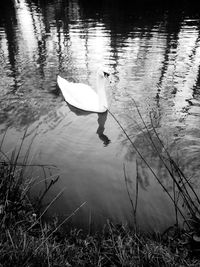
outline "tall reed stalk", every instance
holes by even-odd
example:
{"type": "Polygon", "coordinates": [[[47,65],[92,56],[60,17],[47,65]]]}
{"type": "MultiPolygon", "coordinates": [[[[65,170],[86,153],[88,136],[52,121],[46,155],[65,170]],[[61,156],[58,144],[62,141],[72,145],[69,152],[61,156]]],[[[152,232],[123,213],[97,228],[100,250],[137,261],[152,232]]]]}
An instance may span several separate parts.
{"type": "MultiPolygon", "coordinates": [[[[151,129],[153,129],[153,132],[156,137],[156,140],[154,140],[147,124],[144,120],[138,107],[134,99],[130,97],[138,114],[143,126],[143,128],[140,127],[138,123],[137,124],[140,129],[144,134],[152,148],[156,153],[169,175],[173,186],[173,192],[172,194],[166,186],[162,182],[160,178],[157,174],[153,169],[150,164],[140,150],[133,141],[120,122],[113,113],[109,109],[108,111],[113,118],[119,126],[123,132],[133,148],[145,164],[160,185],[173,203],[175,209],[176,221],[178,224],[178,214],[180,214],[189,228],[192,226],[188,222],[187,218],[179,203],[180,199],[182,200],[182,204],[184,203],[192,217],[200,216],[199,211],[200,199],[190,181],[184,174],[174,160],[168,151],[160,137],[155,127],[153,122],[152,113],[150,113],[151,129]],[[159,143],[165,153],[164,155],[156,148],[159,143]]],[[[135,203],[135,207],[131,199],[131,204],[133,208],[134,214],[136,214],[135,208],[136,206],[137,208],[137,197],[135,203]]],[[[125,181],[127,180],[126,175],[124,170],[125,181]]],[[[138,196],[138,187],[136,191],[136,196],[138,196]]],[[[138,182],[136,180],[136,187],[138,182]]],[[[128,192],[130,200],[130,193],[128,192]]]]}

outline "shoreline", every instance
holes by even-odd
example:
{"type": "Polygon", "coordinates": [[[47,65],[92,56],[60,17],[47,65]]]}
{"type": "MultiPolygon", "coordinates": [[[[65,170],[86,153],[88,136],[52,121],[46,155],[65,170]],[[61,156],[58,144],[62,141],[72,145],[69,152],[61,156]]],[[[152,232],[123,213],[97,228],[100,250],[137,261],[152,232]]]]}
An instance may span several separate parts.
{"type": "Polygon", "coordinates": [[[17,165],[9,164],[2,160],[0,163],[0,204],[0,266],[95,266],[200,266],[200,259],[196,257],[194,248],[198,248],[199,241],[196,235],[196,243],[191,239],[189,231],[181,229],[179,226],[173,226],[161,234],[151,233],[153,234],[143,233],[136,229],[132,230],[126,226],[120,225],[115,225],[108,221],[103,230],[86,236],[81,229],[73,229],[67,233],[62,229],[63,224],[59,224],[56,218],[44,223],[42,219],[43,213],[39,212],[38,203],[34,202],[31,203],[28,195],[29,189],[24,181],[23,172],[20,173],[17,165]]]}

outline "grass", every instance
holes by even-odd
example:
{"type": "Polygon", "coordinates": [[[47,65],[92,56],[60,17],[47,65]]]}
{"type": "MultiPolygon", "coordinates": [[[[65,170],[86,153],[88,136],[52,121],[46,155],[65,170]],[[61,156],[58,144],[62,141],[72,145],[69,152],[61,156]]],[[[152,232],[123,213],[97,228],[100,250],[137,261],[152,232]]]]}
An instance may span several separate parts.
{"type": "MultiPolygon", "coordinates": [[[[180,169],[168,152],[160,138],[154,125],[150,114],[152,128],[157,141],[162,147],[162,155],[158,150],[152,135],[143,119],[135,102],[134,103],[143,124],[143,129],[147,134],[148,140],[152,146],[157,152],[160,159],[169,173],[173,186],[173,191],[171,194],[168,190],[161,182],[145,158],[132,141],[115,116],[110,111],[110,113],[119,125],[129,141],[140,157],[152,172],[155,178],[162,187],[173,203],[177,216],[177,223],[168,229],[163,233],[157,234],[153,233],[149,234],[140,232],[137,227],[131,228],[124,225],[116,225],[109,221],[100,232],[87,235],[78,229],[71,229],[71,231],[65,232],[63,225],[82,208],[85,203],[83,203],[69,216],[60,222],[56,219],[46,222],[43,219],[44,214],[52,204],[63,193],[61,192],[45,207],[41,210],[42,201],[50,189],[58,180],[60,176],[51,175],[47,178],[46,168],[55,168],[55,166],[49,166],[39,165],[43,170],[45,178],[45,189],[37,199],[30,199],[29,192],[34,184],[34,180],[27,176],[26,168],[32,166],[29,162],[29,155],[33,139],[24,157],[23,162],[19,164],[19,158],[21,158],[22,148],[27,132],[26,130],[18,149],[13,150],[9,158],[2,150],[2,146],[6,132],[0,144],[0,266],[56,266],[54,267],[65,266],[200,266],[199,250],[200,248],[200,231],[199,198],[190,182],[180,169]],[[179,226],[178,215],[183,216],[184,226],[179,226]],[[181,209],[183,203],[188,215],[181,209]]],[[[130,197],[134,216],[136,216],[138,193],[138,183],[136,178],[136,195],[134,200],[130,197]]],[[[124,164],[124,174],[126,185],[127,184],[126,169],[124,164]]]]}
{"type": "Polygon", "coordinates": [[[1,184],[0,191],[5,193],[1,194],[0,233],[0,266],[182,266],[196,266],[196,261],[189,257],[187,251],[182,244],[181,233],[176,232],[176,240],[174,234],[175,233],[162,236],[148,235],[133,231],[124,226],[117,226],[108,221],[101,233],[85,236],[81,230],[74,229],[67,233],[65,233],[61,226],[57,221],[53,221],[46,223],[40,220],[41,216],[30,201],[28,197],[26,187],[22,181],[19,184],[19,179],[18,172],[11,175],[10,166],[1,161],[0,170],[0,174],[1,184]],[[6,186],[9,179],[9,186],[6,186]]]}

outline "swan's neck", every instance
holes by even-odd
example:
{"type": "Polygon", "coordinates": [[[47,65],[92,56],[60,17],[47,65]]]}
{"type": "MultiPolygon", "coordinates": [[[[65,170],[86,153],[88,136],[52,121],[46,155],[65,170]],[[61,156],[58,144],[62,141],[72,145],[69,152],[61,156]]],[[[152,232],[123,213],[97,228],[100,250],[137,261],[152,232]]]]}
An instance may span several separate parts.
{"type": "Polygon", "coordinates": [[[99,97],[99,107],[102,108],[108,107],[107,97],[106,90],[106,80],[100,77],[97,77],[97,93],[99,97]]]}

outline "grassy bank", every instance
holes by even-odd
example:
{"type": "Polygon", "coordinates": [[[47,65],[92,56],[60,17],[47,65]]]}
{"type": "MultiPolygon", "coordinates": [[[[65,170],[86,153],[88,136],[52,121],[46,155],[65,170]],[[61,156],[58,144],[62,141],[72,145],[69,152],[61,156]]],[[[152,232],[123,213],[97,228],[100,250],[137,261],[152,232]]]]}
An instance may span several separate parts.
{"type": "Polygon", "coordinates": [[[131,230],[127,227],[114,225],[109,222],[105,226],[101,233],[86,236],[79,230],[72,230],[66,234],[58,225],[56,221],[46,223],[42,222],[37,206],[31,202],[28,196],[29,187],[22,178],[21,168],[13,165],[1,160],[0,167],[0,266],[102,266],[200,266],[200,261],[193,256],[192,244],[189,237],[189,233],[178,228],[173,227],[167,231],[162,235],[151,234],[151,235],[144,234],[131,230]]]}
{"type": "Polygon", "coordinates": [[[0,266],[101,266],[200,266],[200,261],[194,257],[192,250],[192,245],[187,232],[174,227],[162,235],[157,235],[153,234],[149,235],[140,233],[132,230],[126,227],[113,225],[108,222],[105,226],[101,233],[86,236],[79,230],[72,230],[67,234],[60,228],[55,221],[45,223],[40,220],[40,215],[28,198],[27,189],[20,177],[16,167],[13,173],[13,167],[2,161],[0,167],[0,201],[1,205],[0,218],[0,266]]]}
{"type": "Polygon", "coordinates": [[[199,229],[200,223],[197,218],[193,219],[193,228],[188,228],[184,230],[177,227],[172,227],[164,233],[159,235],[153,234],[145,234],[121,225],[114,225],[109,221],[101,232],[90,235],[84,235],[81,230],[72,229],[70,232],[65,233],[62,227],[62,222],[59,226],[57,221],[53,220],[47,223],[42,221],[42,215],[45,213],[40,211],[41,200],[52,184],[52,180],[39,200],[30,200],[29,195],[31,184],[25,176],[25,172],[27,161],[20,165],[17,162],[20,152],[12,153],[10,160],[1,151],[0,170],[0,266],[63,266],[168,266],[200,266],[200,261],[197,257],[199,243],[197,229],[199,229]]]}

